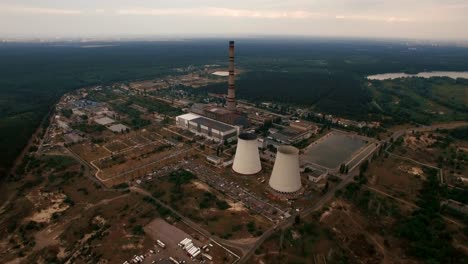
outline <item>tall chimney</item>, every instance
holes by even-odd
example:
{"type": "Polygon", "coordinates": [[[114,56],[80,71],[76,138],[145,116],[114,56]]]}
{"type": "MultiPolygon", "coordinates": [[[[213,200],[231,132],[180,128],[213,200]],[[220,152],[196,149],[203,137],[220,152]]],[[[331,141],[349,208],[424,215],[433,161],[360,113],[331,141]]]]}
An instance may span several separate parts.
{"type": "Polygon", "coordinates": [[[229,44],[229,73],[228,86],[227,105],[227,109],[231,111],[235,111],[236,109],[235,93],[234,76],[235,75],[234,70],[234,41],[230,41],[229,44]]]}

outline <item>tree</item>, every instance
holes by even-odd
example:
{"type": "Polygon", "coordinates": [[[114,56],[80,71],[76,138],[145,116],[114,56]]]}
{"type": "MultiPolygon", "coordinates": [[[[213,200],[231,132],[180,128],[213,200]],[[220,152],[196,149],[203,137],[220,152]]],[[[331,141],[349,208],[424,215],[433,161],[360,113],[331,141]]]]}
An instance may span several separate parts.
{"type": "Polygon", "coordinates": [[[364,174],[367,170],[369,165],[369,161],[367,160],[365,160],[360,166],[360,174],[364,174]]]}
{"type": "Polygon", "coordinates": [[[344,173],[345,169],[345,164],[341,164],[340,167],[339,171],[342,175],[344,173]]]}
{"type": "Polygon", "coordinates": [[[301,223],[301,219],[299,213],[297,216],[296,214],[294,221],[295,225],[299,225],[301,223]]]}

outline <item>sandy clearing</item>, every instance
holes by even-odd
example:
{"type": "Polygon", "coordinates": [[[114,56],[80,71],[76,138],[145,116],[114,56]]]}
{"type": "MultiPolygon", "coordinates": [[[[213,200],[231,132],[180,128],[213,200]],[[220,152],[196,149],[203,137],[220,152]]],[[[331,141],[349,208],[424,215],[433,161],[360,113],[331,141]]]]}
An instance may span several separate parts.
{"type": "Polygon", "coordinates": [[[70,205],[64,204],[64,200],[66,199],[66,195],[62,193],[50,193],[40,192],[36,200],[34,197],[27,197],[32,201],[36,208],[40,206],[42,202],[50,203],[48,207],[42,209],[26,219],[27,220],[44,223],[49,223],[54,213],[59,213],[64,211],[68,209],[70,205]]]}
{"type": "Polygon", "coordinates": [[[208,192],[212,192],[211,191],[210,187],[206,184],[200,181],[196,180],[192,181],[192,184],[198,189],[203,190],[208,192]]]}
{"type": "Polygon", "coordinates": [[[229,203],[230,208],[226,209],[229,211],[240,212],[244,211],[248,211],[245,207],[242,202],[235,202],[228,200],[227,201],[228,205],[229,203]]]}

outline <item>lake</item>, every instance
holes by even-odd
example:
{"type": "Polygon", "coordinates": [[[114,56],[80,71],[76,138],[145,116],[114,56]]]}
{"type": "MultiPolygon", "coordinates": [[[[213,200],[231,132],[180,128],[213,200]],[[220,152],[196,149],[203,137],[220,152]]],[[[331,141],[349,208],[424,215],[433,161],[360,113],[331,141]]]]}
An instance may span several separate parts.
{"type": "Polygon", "coordinates": [[[448,77],[454,79],[460,78],[464,78],[468,79],[468,72],[462,72],[442,71],[435,71],[431,72],[421,72],[416,74],[396,73],[389,73],[379,74],[367,76],[368,79],[373,80],[383,80],[400,78],[417,77],[427,78],[436,77],[448,77]]]}

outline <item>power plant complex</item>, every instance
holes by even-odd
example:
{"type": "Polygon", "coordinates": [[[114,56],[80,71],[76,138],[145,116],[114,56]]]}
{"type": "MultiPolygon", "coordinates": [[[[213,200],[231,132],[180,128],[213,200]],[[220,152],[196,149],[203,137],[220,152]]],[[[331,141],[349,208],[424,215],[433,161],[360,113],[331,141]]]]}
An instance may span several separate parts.
{"type": "MultiPolygon", "coordinates": [[[[209,264],[216,263],[272,262],[269,254],[255,254],[262,241],[268,242],[261,251],[281,249],[284,243],[294,244],[295,237],[281,235],[287,230],[289,235],[302,228],[297,221],[306,217],[331,229],[342,216],[341,210],[333,210],[336,192],[348,188],[364,161],[373,169],[380,164],[369,164],[380,152],[382,144],[386,142],[336,128],[344,124],[333,121],[343,119],[316,112],[314,106],[289,104],[276,98],[265,96],[252,100],[236,98],[236,89],[242,92],[250,89],[271,90],[268,82],[261,83],[255,73],[266,69],[264,65],[258,69],[258,57],[250,59],[236,71],[234,41],[225,41],[225,61],[220,63],[216,56],[202,63],[197,59],[195,64],[175,68],[166,75],[148,80],[127,81],[82,88],[64,95],[51,112],[50,124],[40,137],[32,137],[38,164],[48,167],[50,155],[62,159],[72,154],[83,166],[76,166],[77,162],[65,162],[65,172],[78,173],[86,168],[93,171],[93,177],[100,185],[86,178],[79,182],[61,181],[57,192],[40,186],[31,189],[29,195],[38,201],[27,208],[55,209],[57,203],[43,203],[48,199],[57,200],[59,205],[76,183],[85,187],[89,184],[109,188],[126,187],[134,189],[143,195],[136,194],[117,200],[111,205],[102,205],[97,209],[111,211],[116,207],[120,217],[98,216],[86,213],[86,222],[104,222],[121,227],[112,237],[121,245],[140,243],[142,247],[124,253],[130,256],[140,250],[146,251],[121,264],[162,262],[163,258],[175,264],[196,262],[209,264]],[[136,213],[145,219],[137,226],[131,219],[136,213]],[[138,237],[138,241],[121,234],[120,229],[125,233],[132,232],[138,237]],[[319,214],[327,215],[336,214],[327,220],[315,219],[319,214]],[[230,241],[246,239],[246,243],[228,243],[230,241]],[[137,209],[126,204],[142,203],[137,209]],[[243,81],[235,85],[236,76],[243,81]],[[178,218],[185,218],[184,223],[178,223],[178,218]],[[320,210],[330,204],[330,210],[320,210]]],[[[105,239],[99,240],[104,245],[97,251],[81,250],[85,255],[75,255],[73,246],[79,237],[67,236],[70,240],[64,246],[73,248],[73,252],[65,252],[72,263],[74,259],[98,262],[95,256],[104,254],[107,258],[100,258],[99,263],[118,262],[108,250],[116,247],[105,239]]],[[[299,254],[297,259],[324,263],[337,257],[323,254],[339,248],[337,258],[342,257],[341,245],[328,241],[323,245],[330,248],[310,249],[309,259],[299,254]]],[[[40,213],[23,219],[33,218],[45,225],[56,223],[40,213]]],[[[81,210],[66,210],[66,219],[80,217],[81,210]]],[[[84,201],[88,192],[84,190],[71,197],[84,201]]],[[[358,232],[346,232],[354,236],[346,242],[360,240],[358,232]]],[[[101,191],[94,188],[91,200],[99,199],[101,191]]],[[[24,175],[36,174],[43,167],[31,168],[24,175]]],[[[84,249],[94,245],[92,240],[81,243],[84,249]]],[[[45,173],[52,176],[61,172],[52,168],[45,173]]],[[[291,89],[290,84],[286,83],[277,89],[291,89]]],[[[287,248],[289,253],[298,253],[292,245],[287,248]]],[[[294,259],[286,256],[280,259],[287,263],[294,259]]],[[[12,211],[7,217],[16,217],[18,211],[12,211]]],[[[405,177],[415,178],[409,171],[405,177]]],[[[271,72],[281,72],[275,66],[271,72]]],[[[85,226],[77,231],[87,232],[85,226]]],[[[29,258],[36,256],[32,249],[29,258]]],[[[402,174],[399,168],[394,175],[402,174]]]]}
{"type": "MultiPolygon", "coordinates": [[[[220,107],[215,105],[203,104],[194,104],[191,109],[191,113],[189,113],[176,117],[176,124],[182,128],[213,141],[220,142],[229,142],[234,141],[237,137],[237,145],[235,154],[232,163],[232,170],[238,174],[243,175],[254,175],[260,173],[262,170],[259,147],[257,136],[253,133],[241,133],[244,127],[248,124],[247,119],[245,114],[237,110],[235,94],[235,70],[234,41],[229,41],[229,45],[228,88],[225,107],[220,107]]],[[[302,190],[299,162],[299,149],[288,145],[279,145],[277,148],[276,158],[272,172],[269,181],[269,190],[273,193],[280,196],[291,198],[302,190]]],[[[283,144],[288,142],[277,141],[283,144]]]]}

